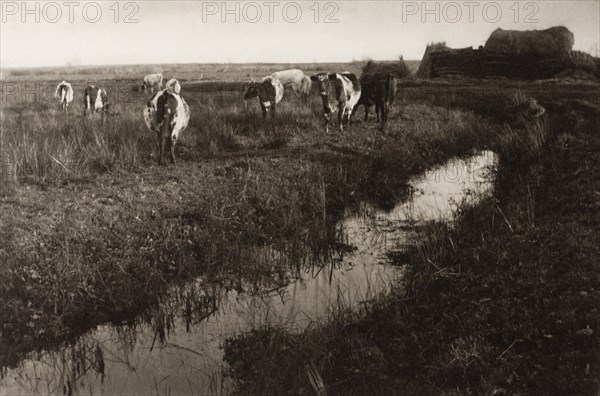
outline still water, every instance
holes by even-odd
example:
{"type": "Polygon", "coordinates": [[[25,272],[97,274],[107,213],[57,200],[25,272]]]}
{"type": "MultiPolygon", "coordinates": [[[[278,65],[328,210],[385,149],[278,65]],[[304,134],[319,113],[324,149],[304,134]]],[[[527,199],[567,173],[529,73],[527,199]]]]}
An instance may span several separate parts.
{"type": "Polygon", "coordinates": [[[359,308],[361,304],[389,291],[403,271],[403,267],[388,265],[388,254],[409,245],[419,225],[432,220],[451,221],[458,206],[471,203],[492,192],[493,169],[497,160],[494,153],[486,151],[465,160],[454,160],[411,181],[411,193],[407,200],[400,202],[388,213],[365,204],[347,215],[335,226],[347,249],[334,255],[321,268],[313,267],[299,274],[299,278],[285,287],[252,295],[209,287],[200,279],[174,289],[163,305],[148,315],[153,319],[120,326],[102,325],[78,338],[59,350],[32,354],[16,368],[6,370],[0,382],[0,395],[62,394],[97,395],[188,395],[227,394],[233,389],[230,380],[222,374],[225,367],[219,346],[225,339],[268,324],[282,326],[291,331],[299,331],[326,321],[342,310],[359,308]],[[190,301],[206,310],[194,323],[189,323],[189,315],[180,314],[191,310],[190,301]]]}

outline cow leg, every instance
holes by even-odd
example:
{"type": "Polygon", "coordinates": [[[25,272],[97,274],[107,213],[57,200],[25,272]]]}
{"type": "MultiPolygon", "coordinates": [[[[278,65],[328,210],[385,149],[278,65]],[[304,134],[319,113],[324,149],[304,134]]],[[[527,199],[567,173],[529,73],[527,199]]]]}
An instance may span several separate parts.
{"type": "Polygon", "coordinates": [[[386,126],[389,112],[389,106],[387,102],[388,101],[384,102],[383,102],[381,107],[382,117],[381,126],[382,130],[384,130],[386,126]]]}
{"type": "Polygon", "coordinates": [[[160,166],[165,164],[164,157],[166,153],[166,152],[170,147],[169,141],[169,137],[161,133],[159,144],[159,158],[158,162],[160,166]]]}
{"type": "Polygon", "coordinates": [[[328,133],[329,129],[330,119],[330,117],[328,113],[324,113],[324,117],[326,129],[326,133],[328,133]]]}
{"type": "Polygon", "coordinates": [[[160,166],[161,162],[161,158],[162,150],[161,144],[162,138],[161,133],[161,129],[160,129],[156,131],[157,135],[157,146],[158,156],[157,154],[158,159],[158,163],[160,166]]]}
{"type": "Polygon", "coordinates": [[[346,109],[347,113],[347,122],[348,128],[351,124],[351,118],[353,110],[352,108],[348,108],[346,109]]]}
{"type": "Polygon", "coordinates": [[[171,163],[174,164],[176,163],[174,149],[176,141],[176,139],[175,137],[171,137],[169,140],[169,144],[170,154],[171,163]]]}
{"type": "Polygon", "coordinates": [[[173,145],[171,141],[172,137],[171,116],[167,111],[163,119],[162,124],[159,131],[160,136],[160,140],[159,159],[159,164],[164,165],[164,160],[165,150],[168,149],[171,153],[171,160],[174,161],[173,145]]]}
{"type": "Polygon", "coordinates": [[[337,105],[339,106],[338,116],[338,120],[340,132],[343,132],[343,116],[344,118],[345,109],[342,103],[341,102],[337,105]]]}
{"type": "Polygon", "coordinates": [[[375,109],[377,117],[377,122],[380,122],[380,115],[383,116],[382,111],[382,107],[381,103],[378,102],[377,104],[376,102],[375,109]]]}
{"type": "Polygon", "coordinates": [[[273,101],[273,103],[271,107],[271,113],[273,119],[275,117],[276,109],[276,105],[273,101]]]}
{"type": "Polygon", "coordinates": [[[259,100],[260,105],[262,110],[263,116],[263,118],[266,118],[267,114],[267,110],[263,103],[259,100]]]}
{"type": "Polygon", "coordinates": [[[364,119],[365,123],[368,119],[368,115],[370,110],[370,106],[369,106],[365,104],[364,106],[365,110],[365,114],[364,119]]]}

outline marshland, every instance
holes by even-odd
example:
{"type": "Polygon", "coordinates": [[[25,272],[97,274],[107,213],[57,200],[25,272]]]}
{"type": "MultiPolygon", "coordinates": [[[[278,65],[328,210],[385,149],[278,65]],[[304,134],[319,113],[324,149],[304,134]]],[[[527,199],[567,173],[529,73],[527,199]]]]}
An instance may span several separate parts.
{"type": "MultiPolygon", "coordinates": [[[[249,79],[289,65],[214,65],[164,65],[160,72],[178,77],[193,116],[177,144],[177,165],[157,166],[156,138],[145,126],[141,115],[149,96],[139,90],[141,67],[123,67],[21,70],[4,77],[1,115],[0,280],[0,394],[471,394],[597,394],[600,377],[599,175],[600,96],[597,82],[400,78],[386,130],[381,132],[373,114],[365,123],[361,107],[347,130],[324,132],[320,97],[314,92],[308,102],[288,91],[273,117],[263,118],[256,101],[244,106],[243,93],[249,79]],[[107,88],[114,103],[107,117],[82,117],[83,103],[78,94],[91,80],[107,88]],[[77,98],[66,116],[50,94],[63,77],[73,84],[77,98]],[[534,97],[546,110],[544,117],[531,119],[515,111],[534,97]],[[422,202],[434,203],[419,212],[422,202]]],[[[351,70],[359,76],[364,63],[298,65],[308,74],[328,70],[351,70]]]]}

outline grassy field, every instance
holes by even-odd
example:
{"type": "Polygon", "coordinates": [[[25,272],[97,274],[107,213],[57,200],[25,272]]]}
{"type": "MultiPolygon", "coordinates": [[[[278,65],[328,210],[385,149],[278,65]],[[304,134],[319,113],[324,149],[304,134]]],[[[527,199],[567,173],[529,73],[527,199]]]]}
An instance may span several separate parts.
{"type": "MultiPolygon", "coordinates": [[[[244,109],[242,82],[255,73],[260,76],[273,65],[198,65],[191,67],[161,66],[161,71],[182,76],[182,95],[191,107],[192,117],[176,148],[177,166],[156,166],[156,139],[143,125],[142,110],[148,97],[137,90],[140,69],[72,71],[77,100],[67,118],[59,112],[57,103],[43,95],[15,96],[2,104],[0,231],[0,366],[15,366],[30,350],[57,345],[101,322],[122,322],[157,305],[168,287],[200,276],[227,289],[249,284],[259,289],[285,284],[301,266],[312,266],[340,244],[332,228],[345,209],[366,201],[387,209],[406,193],[406,180],[437,164],[485,147],[499,152],[504,165],[500,171],[498,201],[486,202],[452,231],[437,225],[415,256],[408,291],[374,305],[369,315],[297,338],[271,329],[230,344],[227,352],[236,358],[232,373],[249,392],[277,393],[292,386],[312,392],[304,367],[313,361],[332,394],[369,393],[394,390],[481,394],[498,388],[517,393],[527,388],[549,390],[557,371],[535,361],[536,341],[533,330],[546,319],[527,316],[541,314],[538,303],[561,302],[554,288],[574,289],[565,296],[574,298],[565,312],[575,317],[556,318],[576,332],[589,325],[593,335],[574,345],[553,334],[557,357],[569,346],[577,345],[576,353],[598,352],[598,314],[584,308],[598,301],[597,250],[590,250],[586,267],[577,265],[587,257],[574,250],[545,250],[539,241],[564,240],[552,230],[573,210],[573,226],[568,233],[584,252],[595,245],[593,229],[585,227],[589,212],[550,200],[577,196],[594,198],[594,183],[582,183],[595,169],[583,142],[595,143],[594,127],[598,85],[557,82],[527,83],[504,81],[401,81],[385,135],[373,121],[361,122],[362,110],[349,130],[324,134],[320,99],[313,95],[306,105],[294,93],[287,93],[275,118],[262,119],[257,102],[244,109]],[[113,113],[103,121],[98,117],[83,118],[79,92],[91,78],[101,79],[115,102],[113,113]],[[552,115],[545,125],[511,127],[506,108],[519,96],[535,96],[552,115]],[[534,271],[546,257],[560,264],[566,256],[580,271],[539,273],[534,271]],[[481,281],[523,289],[519,295],[487,300],[498,288],[481,291],[481,281]],[[499,337],[500,323],[478,312],[497,313],[509,329],[518,321],[525,328],[499,337]],[[568,168],[582,180],[563,192],[551,180],[569,177],[568,168]],[[269,388],[255,379],[270,378],[273,367],[296,367],[297,371],[283,372],[269,388]],[[512,283],[515,272],[496,270],[498,260],[521,271],[519,283],[512,283]],[[257,250],[266,246],[285,253],[266,260],[257,250]],[[530,169],[539,169],[538,184],[531,184],[530,169]],[[440,272],[426,264],[429,259],[449,270],[440,272]],[[296,352],[291,362],[288,353],[279,353],[281,345],[296,352]],[[472,317],[469,327],[451,320],[472,317]],[[457,272],[454,265],[461,265],[460,277],[445,276],[457,272]],[[275,349],[251,348],[266,342],[275,349]],[[584,290],[590,304],[577,300],[584,290]],[[422,252],[441,252],[442,260],[422,252]],[[506,350],[515,339],[527,340],[506,350]],[[538,246],[539,259],[532,254],[532,246],[538,246]],[[486,267],[486,275],[474,271],[486,267]],[[393,339],[390,327],[398,328],[393,339]],[[451,242],[464,244],[459,250],[451,242]]],[[[562,386],[555,389],[589,390],[599,363],[585,358],[586,366],[570,365],[568,381],[579,381],[581,388],[562,386]]],[[[44,70],[10,75],[10,84],[30,82],[53,88],[63,74],[44,70]]],[[[307,66],[307,72],[336,67],[361,69],[358,64],[307,66]]],[[[550,333],[542,327],[540,340],[550,333]]]]}

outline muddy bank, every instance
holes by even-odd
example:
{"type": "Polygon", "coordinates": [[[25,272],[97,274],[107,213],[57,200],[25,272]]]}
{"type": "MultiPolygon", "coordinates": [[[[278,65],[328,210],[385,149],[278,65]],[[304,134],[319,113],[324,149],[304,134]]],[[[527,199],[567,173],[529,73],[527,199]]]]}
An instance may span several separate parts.
{"type": "Polygon", "coordinates": [[[371,304],[364,315],[344,318],[327,326],[294,335],[276,328],[265,328],[227,344],[226,358],[232,365],[232,373],[241,394],[277,394],[290,385],[300,394],[310,394],[322,385],[329,394],[492,394],[597,395],[600,379],[599,343],[600,269],[598,192],[599,188],[600,108],[584,101],[546,102],[553,112],[544,124],[509,130],[499,137],[500,160],[496,187],[497,195],[472,208],[465,208],[453,228],[434,222],[421,236],[421,243],[411,256],[403,288],[394,295],[371,304]],[[533,148],[523,143],[537,140],[541,130],[543,144],[533,148]]]}

